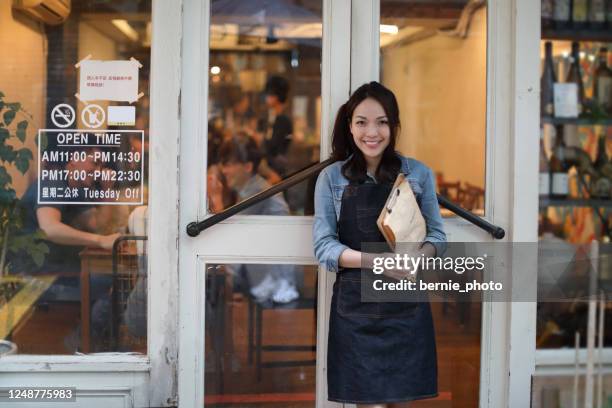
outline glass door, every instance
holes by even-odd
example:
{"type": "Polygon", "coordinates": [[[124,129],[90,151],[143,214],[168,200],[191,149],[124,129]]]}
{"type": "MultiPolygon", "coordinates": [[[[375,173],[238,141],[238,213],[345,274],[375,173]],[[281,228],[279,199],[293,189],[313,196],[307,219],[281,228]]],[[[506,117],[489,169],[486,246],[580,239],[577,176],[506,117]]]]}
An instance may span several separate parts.
{"type": "Polygon", "coordinates": [[[223,222],[201,232],[197,237],[188,237],[183,228],[190,222],[204,219],[245,200],[327,156],[331,117],[348,95],[350,68],[350,1],[185,1],[184,16],[181,167],[180,311],[179,398],[183,406],[222,406],[302,407],[315,406],[320,398],[323,325],[320,317],[325,311],[320,272],[312,251],[312,226],[314,177],[268,199],[223,222]]]}

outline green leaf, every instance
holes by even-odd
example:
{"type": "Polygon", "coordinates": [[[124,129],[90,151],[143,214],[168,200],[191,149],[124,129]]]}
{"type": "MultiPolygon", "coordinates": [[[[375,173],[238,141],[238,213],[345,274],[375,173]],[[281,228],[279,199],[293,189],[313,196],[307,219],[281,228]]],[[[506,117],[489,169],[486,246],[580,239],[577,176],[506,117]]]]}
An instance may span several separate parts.
{"type": "Polygon", "coordinates": [[[32,247],[31,247],[29,251],[31,255],[33,260],[38,267],[42,266],[45,256],[50,252],[48,247],[49,246],[43,243],[37,243],[37,244],[32,247]]]}
{"type": "Polygon", "coordinates": [[[18,103],[7,103],[6,106],[10,109],[14,111],[18,111],[21,110],[21,104],[17,102],[18,103]]]}
{"type": "Polygon", "coordinates": [[[14,190],[10,189],[6,190],[0,190],[0,201],[3,205],[7,205],[11,203],[16,199],[16,195],[14,190]]]}
{"type": "Polygon", "coordinates": [[[11,124],[14,119],[16,115],[16,112],[13,110],[9,110],[5,112],[3,116],[4,123],[8,126],[11,124]]]}
{"type": "Polygon", "coordinates": [[[0,166],[0,186],[3,186],[7,184],[12,182],[12,178],[8,173],[6,170],[6,168],[2,166],[0,166]]]}
{"type": "Polygon", "coordinates": [[[24,121],[19,122],[17,125],[16,135],[17,137],[22,143],[25,142],[26,136],[26,131],[28,124],[28,122],[24,120],[24,121]]]}
{"type": "Polygon", "coordinates": [[[32,153],[26,148],[25,148],[18,151],[14,163],[16,167],[22,174],[26,173],[29,167],[29,163],[32,158],[32,153]]]}
{"type": "MultiPolygon", "coordinates": [[[[41,151],[47,150],[46,149],[48,144],[48,140],[47,135],[43,133],[40,137],[40,146],[41,151]]],[[[39,143],[39,138],[36,137],[35,140],[36,145],[38,145],[39,143]]]]}
{"type": "Polygon", "coordinates": [[[6,162],[12,163],[15,159],[17,154],[14,150],[12,146],[8,145],[0,145],[0,159],[6,162]]]}
{"type": "Polygon", "coordinates": [[[6,95],[2,92],[0,92],[0,98],[6,97],[4,96],[6,95]]]}
{"type": "Polygon", "coordinates": [[[10,137],[10,133],[9,133],[8,129],[0,127],[0,143],[4,143],[5,140],[10,137]]]}

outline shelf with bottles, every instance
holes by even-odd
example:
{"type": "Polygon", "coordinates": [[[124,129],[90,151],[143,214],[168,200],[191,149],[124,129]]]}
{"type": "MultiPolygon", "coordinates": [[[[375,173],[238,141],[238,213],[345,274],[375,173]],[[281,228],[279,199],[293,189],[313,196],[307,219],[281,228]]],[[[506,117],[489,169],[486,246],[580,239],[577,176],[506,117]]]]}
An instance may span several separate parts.
{"type": "Polygon", "coordinates": [[[554,40],[593,41],[608,42],[612,41],[612,0],[541,0],[541,16],[542,38],[554,40]]]}
{"type": "Polygon", "coordinates": [[[566,42],[560,42],[544,41],[543,65],[541,79],[540,112],[543,123],[587,125],[612,125],[612,71],[608,65],[609,54],[607,44],[593,43],[581,44],[575,41],[571,43],[571,52],[566,42]]]}
{"type": "Polygon", "coordinates": [[[546,117],[542,117],[541,120],[542,124],[561,125],[591,126],[601,126],[612,127],[612,118],[564,118],[546,117]]]}
{"type": "Polygon", "coordinates": [[[554,28],[542,28],[541,36],[542,40],[562,40],[567,41],[590,42],[600,42],[607,43],[612,42],[612,28],[607,28],[603,30],[595,29],[559,29],[552,27],[554,28]]]}
{"type": "Polygon", "coordinates": [[[539,180],[539,186],[540,208],[553,207],[590,207],[598,211],[605,211],[612,206],[612,162],[608,153],[608,140],[612,140],[612,128],[591,128],[583,129],[584,133],[579,134],[576,127],[558,124],[553,126],[543,127],[540,137],[539,180]]]}

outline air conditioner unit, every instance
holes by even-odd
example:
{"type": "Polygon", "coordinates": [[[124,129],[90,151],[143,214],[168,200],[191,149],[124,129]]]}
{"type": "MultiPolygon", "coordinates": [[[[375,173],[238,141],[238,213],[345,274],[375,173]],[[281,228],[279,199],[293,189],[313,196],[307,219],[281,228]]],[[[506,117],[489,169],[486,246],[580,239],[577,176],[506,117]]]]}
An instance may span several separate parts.
{"type": "Polygon", "coordinates": [[[63,23],[69,16],[71,9],[71,0],[13,0],[13,8],[20,10],[35,19],[50,25],[55,25],[63,23]]]}

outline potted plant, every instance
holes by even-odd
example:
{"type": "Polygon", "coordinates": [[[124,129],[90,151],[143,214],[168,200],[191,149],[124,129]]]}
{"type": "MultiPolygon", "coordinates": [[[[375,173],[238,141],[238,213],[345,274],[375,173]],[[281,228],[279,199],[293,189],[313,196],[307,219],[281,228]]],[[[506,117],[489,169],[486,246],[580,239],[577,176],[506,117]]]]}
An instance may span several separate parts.
{"type": "Polygon", "coordinates": [[[48,246],[41,241],[44,236],[41,230],[30,234],[23,234],[19,233],[23,225],[23,218],[16,193],[13,187],[13,181],[9,169],[15,169],[22,174],[26,173],[29,168],[33,155],[31,150],[25,146],[27,128],[32,116],[23,110],[21,104],[17,102],[4,102],[5,94],[0,91],[0,244],[0,276],[4,275],[7,268],[7,257],[9,253],[27,253],[38,266],[42,265],[45,256],[49,251],[48,246]]]}

